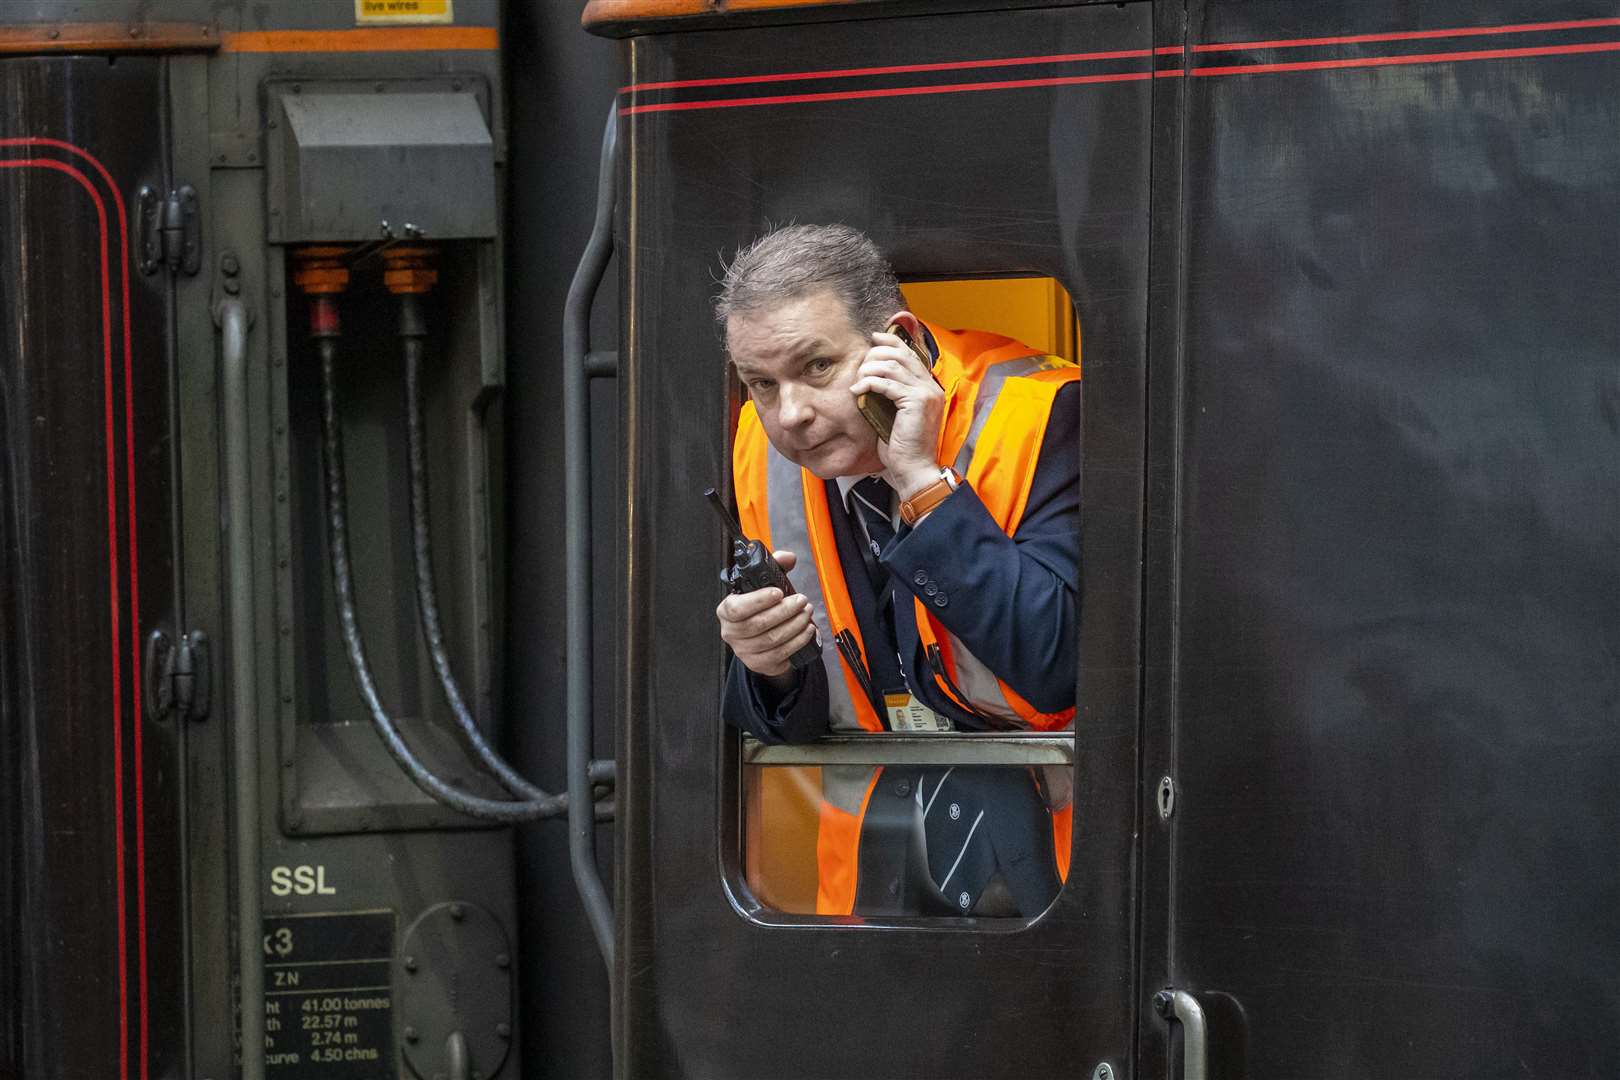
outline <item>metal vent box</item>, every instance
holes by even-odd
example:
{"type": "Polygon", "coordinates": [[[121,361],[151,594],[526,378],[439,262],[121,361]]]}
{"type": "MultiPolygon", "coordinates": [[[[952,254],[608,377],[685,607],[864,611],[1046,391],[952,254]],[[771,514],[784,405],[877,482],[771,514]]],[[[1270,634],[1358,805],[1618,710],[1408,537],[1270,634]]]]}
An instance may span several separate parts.
{"type": "Polygon", "coordinates": [[[278,243],[363,242],[380,238],[385,221],[396,235],[403,236],[405,225],[415,226],[427,240],[486,239],[495,236],[497,221],[494,141],[477,97],[473,92],[443,91],[356,92],[305,85],[296,90],[280,85],[274,91],[269,114],[281,120],[269,134],[269,238],[278,243]]]}

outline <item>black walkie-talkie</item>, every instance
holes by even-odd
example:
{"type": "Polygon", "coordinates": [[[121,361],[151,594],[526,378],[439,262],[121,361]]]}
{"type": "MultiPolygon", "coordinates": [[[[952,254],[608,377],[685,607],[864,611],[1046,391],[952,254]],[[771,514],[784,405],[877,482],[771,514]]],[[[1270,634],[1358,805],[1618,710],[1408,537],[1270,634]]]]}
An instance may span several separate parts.
{"type": "MultiPolygon", "coordinates": [[[[784,596],[794,595],[795,591],[787,575],[763,543],[746,537],[741,530],[740,524],[727,508],[716,490],[710,487],[704,494],[724,524],[732,543],[731,563],[720,575],[721,582],[735,595],[770,587],[780,588],[784,596]]],[[[814,638],[789,657],[793,668],[803,668],[819,660],[821,655],[818,629],[814,638]]]]}

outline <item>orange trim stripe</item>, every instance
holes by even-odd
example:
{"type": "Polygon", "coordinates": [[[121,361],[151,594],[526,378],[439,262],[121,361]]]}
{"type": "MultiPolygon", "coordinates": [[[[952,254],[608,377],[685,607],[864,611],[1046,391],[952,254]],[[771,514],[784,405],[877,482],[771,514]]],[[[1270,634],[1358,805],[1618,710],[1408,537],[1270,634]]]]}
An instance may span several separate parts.
{"type": "Polygon", "coordinates": [[[833,6],[857,4],[866,0],[588,0],[581,17],[582,26],[588,30],[605,24],[653,19],[725,14],[729,12],[817,6],[833,6]]]}
{"type": "Polygon", "coordinates": [[[227,32],[223,36],[221,50],[227,53],[291,53],[489,51],[500,48],[499,31],[492,27],[453,27],[412,27],[364,28],[345,30],[290,30],[227,32]]]}

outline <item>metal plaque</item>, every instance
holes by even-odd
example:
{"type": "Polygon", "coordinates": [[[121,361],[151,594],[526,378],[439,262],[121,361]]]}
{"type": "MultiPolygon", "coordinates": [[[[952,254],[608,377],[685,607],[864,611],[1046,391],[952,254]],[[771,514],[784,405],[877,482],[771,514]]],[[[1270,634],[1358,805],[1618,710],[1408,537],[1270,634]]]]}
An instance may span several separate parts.
{"type": "Polygon", "coordinates": [[[268,917],[264,919],[266,1076],[281,1080],[390,1080],[397,1074],[393,1049],[393,991],[390,975],[395,936],[395,913],[387,910],[268,917]]]}

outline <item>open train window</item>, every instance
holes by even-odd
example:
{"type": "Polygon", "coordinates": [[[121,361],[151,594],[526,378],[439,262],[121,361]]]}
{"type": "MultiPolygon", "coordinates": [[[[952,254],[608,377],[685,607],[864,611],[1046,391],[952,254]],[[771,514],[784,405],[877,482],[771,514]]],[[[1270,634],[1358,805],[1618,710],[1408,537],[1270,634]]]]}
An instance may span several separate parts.
{"type": "MultiPolygon", "coordinates": [[[[747,890],[763,908],[786,914],[1036,919],[1055,899],[1067,877],[1072,834],[1074,661],[1078,651],[1079,415],[1080,324],[1068,292],[1053,277],[1017,277],[912,281],[902,284],[908,307],[928,326],[931,348],[967,362],[953,371],[976,386],[961,402],[948,393],[945,443],[974,428],[954,462],[975,492],[999,481],[968,465],[999,396],[1015,399],[1022,390],[1049,404],[1048,430],[1065,430],[1040,452],[1073,458],[1060,464],[1039,459],[1040,482],[1064,490],[1058,496],[1036,485],[1028,511],[1036,529],[1068,534],[1038,549],[1038,559],[1073,600],[1066,631],[1042,628],[1042,645],[1013,650],[1065,649],[1063,707],[1045,698],[1043,713],[1019,696],[1016,708],[996,708],[1016,695],[945,626],[930,661],[955,654],[934,679],[948,708],[963,704],[968,714],[912,725],[890,713],[880,730],[849,731],[796,745],[767,745],[744,735],[741,753],[741,866],[747,890]],[[1022,380],[1009,396],[986,371],[1022,380]],[[953,436],[952,408],[965,409],[953,436]]],[[[903,617],[923,621],[929,590],[893,594],[903,617]]],[[[832,679],[851,671],[850,658],[828,649],[821,659],[832,679]]],[[[897,636],[902,653],[913,640],[927,657],[925,630],[897,636]]],[[[793,581],[817,572],[801,554],[793,581]]],[[[1011,530],[1022,551],[1026,536],[1015,513],[1011,530]]],[[[987,493],[986,509],[998,519],[1005,513],[987,493]]],[[[904,696],[884,695],[889,705],[903,705],[904,696]]]]}

